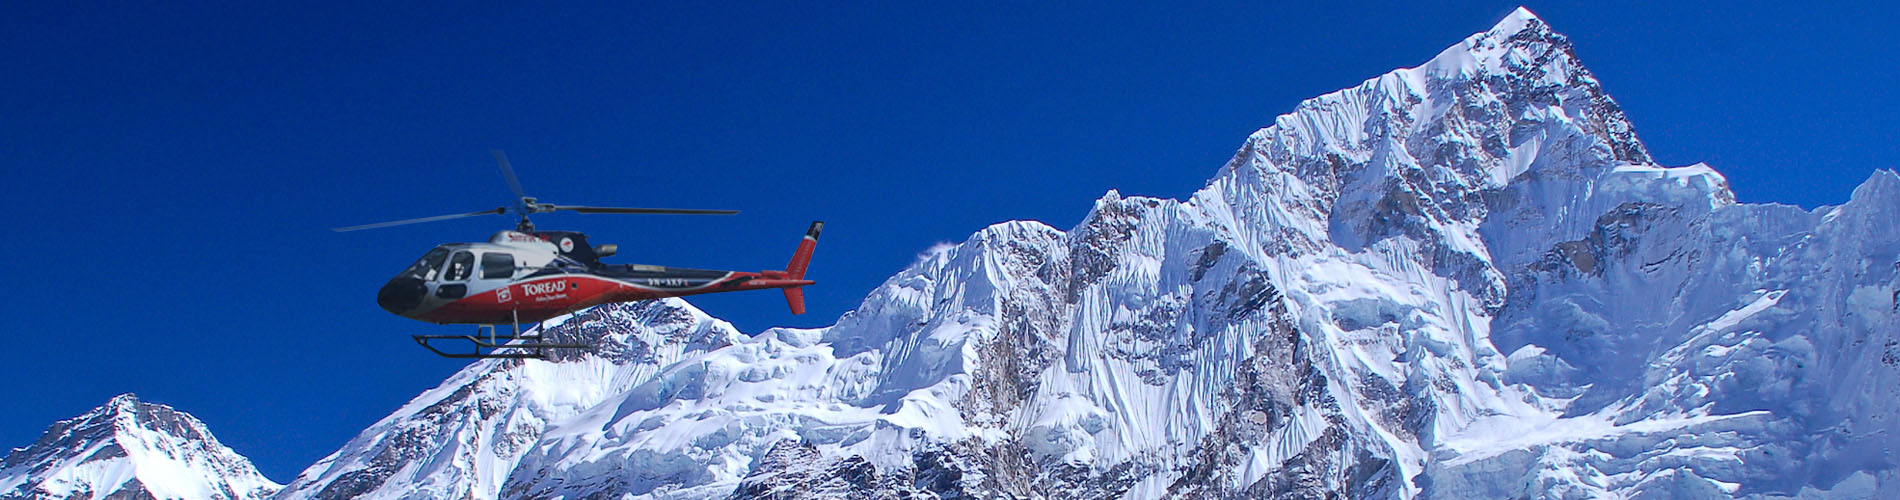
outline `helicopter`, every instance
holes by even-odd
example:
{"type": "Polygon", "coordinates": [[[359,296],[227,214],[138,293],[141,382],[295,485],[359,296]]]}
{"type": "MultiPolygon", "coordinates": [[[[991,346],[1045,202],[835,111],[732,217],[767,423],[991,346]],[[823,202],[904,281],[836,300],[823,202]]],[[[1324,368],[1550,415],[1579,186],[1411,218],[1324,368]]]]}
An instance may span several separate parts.
{"type": "Polygon", "coordinates": [[[585,234],[574,231],[536,230],[529,215],[560,211],[594,214],[648,214],[733,215],[738,210],[668,209],[554,205],[526,195],[504,152],[491,151],[516,199],[516,204],[483,211],[384,222],[331,229],[342,232],[489,215],[518,215],[516,228],[494,233],[487,242],[442,244],[432,249],[381,287],[375,300],[382,309],[401,317],[437,324],[474,324],[477,329],[473,335],[411,335],[418,345],[447,358],[547,358],[550,349],[590,349],[592,345],[552,342],[537,328],[522,334],[523,323],[535,324],[596,305],[702,294],[770,289],[781,289],[793,315],[806,312],[802,288],[816,283],[804,277],[824,222],[813,221],[784,269],[753,272],[694,269],[634,264],[608,264],[600,261],[617,253],[617,244],[590,245],[585,234]],[[472,350],[449,352],[430,344],[437,341],[466,341],[472,350]],[[499,333],[499,325],[511,325],[512,333],[499,333]]]}

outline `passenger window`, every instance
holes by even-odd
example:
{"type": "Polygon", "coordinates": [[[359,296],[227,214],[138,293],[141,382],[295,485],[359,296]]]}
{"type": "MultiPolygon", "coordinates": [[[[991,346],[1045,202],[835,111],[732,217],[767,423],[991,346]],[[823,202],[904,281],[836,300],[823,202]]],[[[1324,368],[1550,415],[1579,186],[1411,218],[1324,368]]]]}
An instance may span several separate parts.
{"type": "Polygon", "coordinates": [[[514,260],[511,254],[496,252],[488,252],[483,254],[481,262],[481,279],[511,279],[515,270],[514,260]]]}
{"type": "Polygon", "coordinates": [[[462,281],[467,279],[472,271],[474,262],[473,254],[467,251],[458,251],[452,257],[444,275],[444,281],[462,281]]]}

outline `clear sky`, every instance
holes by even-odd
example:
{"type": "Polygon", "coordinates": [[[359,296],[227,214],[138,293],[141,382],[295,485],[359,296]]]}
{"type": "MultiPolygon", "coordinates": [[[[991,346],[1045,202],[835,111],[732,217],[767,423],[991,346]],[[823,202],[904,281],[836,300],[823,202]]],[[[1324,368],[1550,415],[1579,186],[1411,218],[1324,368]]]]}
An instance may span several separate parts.
{"type": "MultiPolygon", "coordinates": [[[[14,2],[0,17],[0,197],[11,229],[4,252],[16,262],[0,296],[11,329],[0,370],[0,447],[26,446],[48,426],[126,391],[191,412],[274,480],[284,481],[465,363],[431,357],[406,335],[464,331],[396,318],[374,306],[381,283],[437,242],[481,240],[512,222],[495,217],[340,234],[329,227],[491,208],[510,201],[487,150],[507,149],[530,194],[558,203],[743,209],[731,217],[543,215],[541,227],[582,230],[623,250],[613,261],[742,270],[782,268],[809,219],[829,221],[811,270],[810,315],[791,317],[776,292],[694,298],[693,303],[751,333],[773,325],[825,326],[928,247],[1012,218],[1072,227],[1104,191],[1181,199],[1202,185],[1249,134],[1305,99],[1421,62],[1506,15],[1515,2],[1422,2],[1331,6],[1111,1],[1064,3],[879,2],[880,6],[832,7],[829,2],[534,9],[485,2],[419,6],[383,2],[342,5],[14,2]]],[[[1900,67],[1894,4],[1812,6],[1778,2],[1693,7],[1633,2],[1585,7],[1531,3],[1530,9],[1574,41],[1578,53],[1625,109],[1655,158],[1669,165],[1707,162],[1727,175],[1742,202],[1840,204],[1875,168],[1897,168],[1895,69],[1900,67]]]]}

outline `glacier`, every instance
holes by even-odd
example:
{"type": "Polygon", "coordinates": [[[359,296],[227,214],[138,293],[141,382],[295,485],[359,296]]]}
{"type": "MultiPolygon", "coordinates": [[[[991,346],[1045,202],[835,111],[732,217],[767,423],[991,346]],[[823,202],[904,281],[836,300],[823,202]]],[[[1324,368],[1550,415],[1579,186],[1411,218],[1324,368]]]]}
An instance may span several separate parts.
{"type": "Polygon", "coordinates": [[[1738,203],[1721,174],[1708,165],[1656,165],[1623,112],[1578,60],[1568,39],[1523,8],[1426,61],[1302,103],[1251,135],[1203,187],[1182,201],[1106,192],[1073,229],[1012,220],[928,251],[827,328],[769,330],[748,335],[678,299],[604,306],[547,322],[548,336],[602,345],[596,352],[560,351],[553,361],[478,361],[380,421],[284,486],[273,498],[1130,498],[1802,498],[1885,498],[1900,490],[1893,441],[1900,383],[1900,234],[1885,225],[1900,215],[1900,174],[1875,171],[1843,205],[1816,208],[1738,203]]]}

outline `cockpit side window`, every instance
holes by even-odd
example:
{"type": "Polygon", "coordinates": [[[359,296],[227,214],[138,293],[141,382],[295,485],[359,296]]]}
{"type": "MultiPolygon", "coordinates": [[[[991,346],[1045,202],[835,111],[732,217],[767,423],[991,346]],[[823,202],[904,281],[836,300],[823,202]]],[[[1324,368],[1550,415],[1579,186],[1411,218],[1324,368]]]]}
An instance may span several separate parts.
{"type": "Polygon", "coordinates": [[[413,264],[404,274],[413,276],[426,281],[435,279],[443,264],[449,255],[449,249],[437,248],[432,250],[413,264]]]}
{"type": "Polygon", "coordinates": [[[474,259],[472,253],[467,251],[458,251],[452,257],[444,274],[443,280],[452,282],[457,281],[464,281],[469,277],[473,269],[474,259]]]}
{"type": "Polygon", "coordinates": [[[491,279],[509,279],[513,277],[515,270],[515,262],[512,254],[500,252],[485,252],[481,260],[481,278],[486,280],[491,279]]]}

